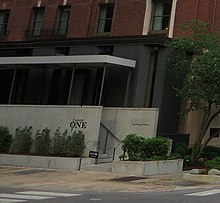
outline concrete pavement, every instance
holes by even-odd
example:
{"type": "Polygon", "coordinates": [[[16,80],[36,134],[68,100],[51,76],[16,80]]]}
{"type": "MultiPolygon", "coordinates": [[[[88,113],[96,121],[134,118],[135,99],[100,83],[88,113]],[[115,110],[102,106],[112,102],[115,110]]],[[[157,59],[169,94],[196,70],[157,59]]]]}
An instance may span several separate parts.
{"type": "Polygon", "coordinates": [[[84,191],[123,192],[143,192],[153,190],[175,190],[183,188],[200,187],[209,186],[209,184],[202,183],[195,181],[182,180],[182,174],[169,175],[151,176],[132,176],[102,172],[75,171],[53,170],[49,170],[32,168],[10,167],[0,167],[0,187],[7,188],[19,188],[40,190],[67,191],[84,191]]]}

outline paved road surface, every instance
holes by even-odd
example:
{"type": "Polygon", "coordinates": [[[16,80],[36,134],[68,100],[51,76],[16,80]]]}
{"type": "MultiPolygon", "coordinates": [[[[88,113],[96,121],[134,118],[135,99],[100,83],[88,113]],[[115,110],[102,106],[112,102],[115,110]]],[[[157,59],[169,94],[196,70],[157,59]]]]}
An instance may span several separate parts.
{"type": "Polygon", "coordinates": [[[186,190],[179,190],[159,192],[150,192],[138,193],[126,192],[102,193],[93,191],[83,193],[75,192],[69,193],[46,191],[37,190],[33,191],[28,190],[8,189],[0,188],[0,203],[17,203],[21,202],[32,203],[74,203],[91,203],[95,202],[106,203],[159,203],[205,203],[219,203],[220,195],[220,188],[216,187],[217,188],[209,188],[186,190]]]}
{"type": "Polygon", "coordinates": [[[48,170],[24,168],[0,167],[0,203],[12,203],[16,202],[39,203],[88,203],[92,202],[109,203],[191,203],[220,203],[220,185],[212,185],[199,182],[189,181],[183,180],[181,174],[173,175],[157,176],[141,177],[99,172],[87,172],[48,170]]]}

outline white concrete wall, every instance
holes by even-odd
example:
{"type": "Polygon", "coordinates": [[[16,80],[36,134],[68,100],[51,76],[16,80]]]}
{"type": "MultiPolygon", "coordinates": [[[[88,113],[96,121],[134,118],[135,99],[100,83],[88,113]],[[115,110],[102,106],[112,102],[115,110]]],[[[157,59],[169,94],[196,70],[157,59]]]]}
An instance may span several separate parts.
{"type": "Polygon", "coordinates": [[[123,139],[129,134],[137,134],[146,137],[155,137],[156,135],[158,117],[159,113],[159,109],[155,108],[110,108],[104,107],[103,110],[101,121],[115,133],[119,139],[123,139]]]}
{"type": "Polygon", "coordinates": [[[133,175],[138,175],[142,176],[149,175],[155,175],[170,174],[181,173],[182,171],[183,165],[183,161],[182,159],[178,159],[176,160],[172,160],[152,161],[141,162],[137,161],[113,161],[112,168],[112,173],[126,174],[133,175]]]}
{"type": "MultiPolygon", "coordinates": [[[[76,126],[71,130],[76,131],[82,131],[85,135],[85,142],[89,144],[87,144],[87,148],[91,150],[96,150],[97,142],[92,142],[98,140],[98,136],[99,132],[101,116],[102,112],[102,107],[92,106],[55,106],[33,105],[35,106],[27,105],[0,105],[0,124],[8,126],[11,133],[14,133],[16,128],[21,127],[29,126],[33,126],[33,137],[35,134],[36,130],[41,130],[46,127],[51,130],[51,134],[59,127],[63,130],[67,129],[70,133],[71,129],[70,124],[73,120],[73,119],[79,123],[81,122],[80,126],[76,126]]],[[[72,122],[72,128],[74,125],[72,122]]]]}
{"type": "MultiPolygon", "coordinates": [[[[0,154],[0,166],[12,166],[31,167],[38,168],[55,169],[74,170],[79,170],[80,158],[74,158],[56,157],[36,156],[16,155],[4,154],[0,154]]],[[[95,160],[91,158],[83,158],[81,164],[81,169],[84,169],[85,165],[92,164],[96,161],[95,160]]]]}
{"type": "MultiPolygon", "coordinates": [[[[105,125],[122,141],[129,134],[135,134],[140,135],[144,137],[156,137],[156,133],[159,113],[159,109],[155,108],[109,108],[105,107],[104,106],[102,115],[101,122],[105,125]]],[[[121,145],[119,145],[116,151],[116,155],[115,158],[118,159],[118,157],[122,154],[121,145]]],[[[115,147],[120,143],[116,141],[118,140],[112,140],[112,145],[115,147]]],[[[104,141],[105,137],[102,139],[99,140],[103,141],[104,141]]]]}

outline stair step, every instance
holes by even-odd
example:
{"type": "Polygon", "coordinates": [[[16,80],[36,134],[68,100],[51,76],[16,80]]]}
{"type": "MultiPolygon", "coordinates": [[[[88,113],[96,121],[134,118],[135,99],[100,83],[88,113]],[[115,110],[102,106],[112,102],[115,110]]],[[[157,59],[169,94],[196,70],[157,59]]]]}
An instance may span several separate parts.
{"type": "Polygon", "coordinates": [[[111,172],[111,168],[112,164],[110,163],[105,163],[101,164],[94,164],[86,165],[84,168],[84,170],[93,171],[98,171],[107,172],[111,172]]]}
{"type": "Polygon", "coordinates": [[[108,163],[112,163],[112,158],[110,157],[106,158],[99,158],[98,157],[97,164],[108,163]]]}
{"type": "Polygon", "coordinates": [[[104,154],[102,153],[100,154],[99,154],[98,158],[101,159],[108,158],[108,154],[104,154]]]}

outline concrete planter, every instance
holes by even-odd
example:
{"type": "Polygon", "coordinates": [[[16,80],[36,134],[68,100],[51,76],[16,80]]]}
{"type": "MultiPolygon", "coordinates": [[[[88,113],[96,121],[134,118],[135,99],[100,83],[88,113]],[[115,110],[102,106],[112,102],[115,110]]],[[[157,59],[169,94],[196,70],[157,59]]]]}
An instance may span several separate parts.
{"type": "Polygon", "coordinates": [[[138,175],[142,176],[151,175],[156,175],[169,174],[180,173],[182,172],[183,164],[183,160],[181,159],[175,159],[177,160],[172,160],[152,161],[141,162],[137,161],[113,161],[112,168],[112,173],[126,174],[133,175],[138,175]]]}
{"type": "MultiPolygon", "coordinates": [[[[78,170],[80,161],[80,158],[75,158],[57,157],[37,156],[18,155],[4,154],[0,154],[0,166],[12,166],[31,167],[40,168],[55,169],[74,170],[78,170]]],[[[88,158],[83,158],[82,161],[81,165],[81,169],[82,169],[86,166],[84,165],[92,164],[94,163],[94,159],[88,158]]]]}

